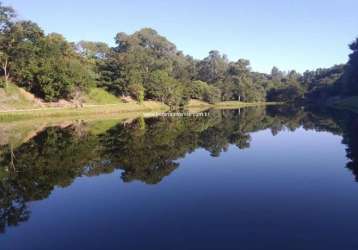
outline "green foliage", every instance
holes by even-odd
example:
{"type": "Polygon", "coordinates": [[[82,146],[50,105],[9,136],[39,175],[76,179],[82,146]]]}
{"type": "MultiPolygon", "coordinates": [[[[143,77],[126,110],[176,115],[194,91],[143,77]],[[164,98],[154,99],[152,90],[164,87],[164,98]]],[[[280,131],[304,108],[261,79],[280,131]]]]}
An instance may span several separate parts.
{"type": "Polygon", "coordinates": [[[80,57],[75,51],[73,45],[68,42],[59,34],[50,34],[46,36],[40,27],[36,24],[30,21],[21,21],[15,22],[12,18],[16,15],[11,8],[0,6],[0,59],[2,67],[2,72],[6,82],[10,76],[12,81],[24,87],[32,92],[36,95],[43,98],[48,101],[57,100],[61,98],[69,99],[73,97],[74,92],[78,90],[83,90],[94,84],[94,74],[91,69],[80,57]]]}
{"type": "Polygon", "coordinates": [[[116,40],[117,47],[113,48],[105,62],[101,67],[102,82],[101,83],[104,87],[118,95],[134,95],[137,100],[143,99],[142,96],[146,98],[160,101],[172,106],[179,106],[186,102],[186,95],[184,89],[184,84],[180,79],[190,80],[191,74],[189,68],[193,64],[190,58],[185,57],[177,51],[175,45],[170,42],[165,38],[161,36],[154,30],[146,28],[131,35],[123,33],[117,33],[116,40]],[[139,89],[142,85],[143,90],[139,89]]]}
{"type": "Polygon", "coordinates": [[[85,91],[84,101],[89,104],[95,104],[99,105],[108,104],[116,104],[120,103],[120,102],[119,98],[113,95],[105,90],[101,88],[90,88],[86,93],[85,91]]]}
{"type": "Polygon", "coordinates": [[[298,101],[303,97],[304,91],[298,87],[296,86],[287,86],[289,87],[278,89],[272,89],[268,94],[268,98],[270,101],[283,102],[288,102],[286,103],[298,101]]]}
{"type": "Polygon", "coordinates": [[[61,35],[55,34],[49,34],[51,35],[39,37],[36,45],[32,48],[37,53],[31,53],[15,60],[14,61],[13,73],[17,83],[26,88],[32,92],[48,101],[57,100],[61,98],[71,99],[78,89],[83,91],[89,87],[94,85],[94,76],[89,67],[87,67],[76,53],[73,48],[61,35]]]}
{"type": "Polygon", "coordinates": [[[193,99],[195,99],[202,100],[211,103],[221,102],[221,91],[218,87],[211,85],[209,85],[205,82],[199,80],[197,81],[193,81],[188,87],[187,85],[188,92],[188,96],[193,99]]]}
{"type": "Polygon", "coordinates": [[[144,87],[140,84],[133,84],[129,85],[129,91],[132,96],[136,99],[138,103],[143,103],[144,99],[144,87]]]}
{"type": "Polygon", "coordinates": [[[226,55],[221,55],[219,51],[214,50],[209,52],[209,56],[203,59],[202,61],[198,62],[198,79],[208,83],[211,84],[211,83],[215,83],[224,79],[228,67],[228,63],[229,63],[226,55]]]}
{"type": "Polygon", "coordinates": [[[205,82],[198,80],[196,80],[192,82],[189,87],[189,92],[190,98],[194,99],[198,99],[202,100],[205,92],[208,87],[208,84],[205,82]]]}
{"type": "Polygon", "coordinates": [[[194,81],[193,81],[189,87],[189,91],[188,96],[193,99],[195,99],[202,100],[211,103],[221,102],[221,92],[219,88],[215,86],[211,85],[209,85],[205,82],[198,80],[194,81]]]}
{"type": "Polygon", "coordinates": [[[100,42],[85,41],[81,41],[76,44],[76,50],[81,56],[90,60],[95,64],[97,59],[105,59],[107,55],[110,51],[110,49],[106,43],[100,42]]]}
{"type": "Polygon", "coordinates": [[[358,95],[358,37],[354,42],[350,44],[349,48],[353,51],[352,52],[349,56],[349,60],[345,68],[344,74],[343,74],[341,82],[338,83],[338,87],[340,88],[343,95],[358,95]]]}
{"type": "Polygon", "coordinates": [[[221,98],[221,94],[220,89],[217,88],[213,86],[208,86],[205,90],[203,94],[203,100],[213,104],[213,103],[220,102],[221,98]]]}
{"type": "Polygon", "coordinates": [[[13,8],[9,6],[4,6],[0,1],[0,30],[2,31],[7,28],[7,27],[11,25],[12,19],[16,17],[16,14],[13,8]]]}
{"type": "Polygon", "coordinates": [[[0,77],[0,88],[2,88],[6,87],[7,84],[5,78],[4,77],[0,77]]]}

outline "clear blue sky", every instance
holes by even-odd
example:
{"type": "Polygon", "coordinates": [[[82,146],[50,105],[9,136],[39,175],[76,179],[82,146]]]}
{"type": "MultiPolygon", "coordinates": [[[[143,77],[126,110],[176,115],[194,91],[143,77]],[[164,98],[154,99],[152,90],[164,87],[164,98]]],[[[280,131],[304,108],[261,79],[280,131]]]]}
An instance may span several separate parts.
{"type": "Polygon", "coordinates": [[[50,1],[46,0],[3,0],[4,3],[12,6],[18,11],[20,19],[30,19],[36,22],[47,32],[57,32],[62,34],[70,41],[88,40],[101,41],[113,45],[113,38],[117,32],[131,33],[143,27],[152,27],[177,45],[178,49],[199,59],[205,57],[210,50],[216,49],[228,55],[230,60],[241,58],[250,59],[253,70],[269,72],[274,64],[283,70],[294,69],[300,71],[322,67],[328,67],[338,63],[346,63],[349,50],[347,46],[358,34],[358,0],[252,0],[248,1],[232,0],[171,0],[153,0],[149,1],[141,0],[103,0],[99,1],[73,0],[50,1]]]}

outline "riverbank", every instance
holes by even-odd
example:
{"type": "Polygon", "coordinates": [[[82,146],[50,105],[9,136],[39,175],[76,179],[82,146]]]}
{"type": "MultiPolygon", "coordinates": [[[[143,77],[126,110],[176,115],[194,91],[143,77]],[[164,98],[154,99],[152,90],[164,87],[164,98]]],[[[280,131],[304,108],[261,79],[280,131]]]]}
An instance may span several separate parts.
{"type": "Polygon", "coordinates": [[[281,104],[280,103],[274,102],[246,102],[232,101],[228,101],[220,102],[212,104],[198,100],[190,100],[187,106],[189,108],[198,108],[202,107],[203,108],[205,107],[210,108],[221,109],[230,108],[228,109],[240,108],[258,106],[277,105],[281,104]]]}
{"type": "Polygon", "coordinates": [[[38,118],[61,117],[69,117],[98,116],[119,114],[128,113],[139,113],[159,111],[162,112],[169,110],[168,106],[162,103],[154,101],[144,101],[142,104],[132,103],[105,104],[103,105],[94,105],[86,104],[79,108],[71,107],[63,107],[44,108],[22,109],[16,109],[10,110],[0,111],[0,122],[17,120],[38,118]]]}
{"type": "MultiPolygon", "coordinates": [[[[115,115],[129,113],[137,113],[138,117],[140,113],[155,112],[164,112],[170,109],[168,105],[155,101],[145,101],[141,104],[132,102],[128,103],[108,104],[99,105],[85,104],[81,107],[77,108],[73,107],[62,107],[40,108],[15,109],[5,110],[0,110],[0,122],[28,119],[41,118],[70,117],[106,116],[111,115],[115,115]]],[[[232,109],[256,106],[271,105],[277,105],[278,103],[269,102],[265,103],[266,102],[249,103],[234,101],[221,102],[213,104],[208,103],[197,100],[191,100],[186,108],[190,110],[195,110],[199,108],[200,110],[213,108],[216,109],[232,109]]]]}
{"type": "MultiPolygon", "coordinates": [[[[57,102],[46,102],[12,83],[9,83],[7,87],[0,90],[0,122],[4,122],[39,118],[72,117],[87,117],[91,116],[95,117],[102,116],[117,115],[127,113],[134,113],[138,116],[142,115],[147,112],[163,112],[167,111],[171,108],[163,103],[155,101],[145,101],[140,104],[130,98],[119,98],[100,88],[91,88],[88,92],[83,94],[82,98],[83,104],[79,105],[72,101],[60,100],[57,102]]],[[[219,109],[232,109],[252,106],[269,105],[277,103],[267,103],[263,102],[251,103],[232,101],[220,102],[212,104],[203,101],[191,99],[185,108],[191,111],[203,110],[212,108],[219,109]]]]}

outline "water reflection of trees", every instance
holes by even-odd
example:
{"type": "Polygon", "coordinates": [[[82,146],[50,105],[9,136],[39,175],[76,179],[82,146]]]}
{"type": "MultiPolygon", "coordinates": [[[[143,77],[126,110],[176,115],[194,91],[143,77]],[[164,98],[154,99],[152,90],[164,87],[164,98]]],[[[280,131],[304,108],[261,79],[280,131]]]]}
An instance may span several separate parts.
{"type": "Polygon", "coordinates": [[[100,133],[93,133],[89,125],[80,123],[63,128],[51,127],[46,129],[25,143],[14,148],[9,145],[0,147],[0,230],[5,230],[6,226],[16,225],[29,218],[30,212],[26,206],[27,202],[46,198],[56,186],[65,187],[69,185],[79,176],[94,176],[106,173],[110,173],[116,169],[122,169],[122,181],[127,182],[138,180],[148,184],[157,184],[179,166],[178,160],[198,148],[202,148],[210,152],[213,157],[218,156],[231,145],[236,145],[238,149],[249,148],[251,139],[250,133],[269,128],[274,136],[284,129],[294,130],[300,127],[322,131],[326,131],[344,136],[343,143],[347,145],[347,155],[351,160],[346,166],[358,177],[357,159],[358,155],[358,120],[355,116],[341,112],[334,113],[320,110],[310,111],[295,107],[272,107],[267,109],[259,108],[244,109],[240,111],[212,111],[209,117],[184,117],[178,118],[166,117],[145,119],[141,118],[129,124],[118,124],[100,133]]]}

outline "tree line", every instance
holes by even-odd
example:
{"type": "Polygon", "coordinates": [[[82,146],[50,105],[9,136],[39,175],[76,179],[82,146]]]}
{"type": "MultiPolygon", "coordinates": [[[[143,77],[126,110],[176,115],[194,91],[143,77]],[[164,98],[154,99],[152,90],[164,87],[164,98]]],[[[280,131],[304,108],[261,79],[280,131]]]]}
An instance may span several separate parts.
{"type": "Polygon", "coordinates": [[[103,42],[83,41],[76,43],[68,42],[62,35],[54,33],[47,34],[34,22],[17,20],[15,9],[0,4],[0,48],[1,74],[0,85],[4,87],[10,81],[26,89],[35,95],[47,101],[56,101],[60,99],[73,99],[81,93],[86,93],[91,87],[100,87],[118,96],[131,96],[139,102],[148,99],[160,101],[172,106],[183,106],[191,99],[197,99],[212,103],[233,100],[248,102],[271,101],[289,102],[304,100],[315,100],[340,95],[358,95],[358,39],[349,46],[353,51],[347,64],[334,66],[327,69],[318,69],[314,71],[307,71],[301,74],[293,70],[286,72],[281,71],[275,66],[269,74],[252,71],[249,60],[243,59],[231,62],[226,56],[215,50],[209,52],[208,56],[201,60],[197,60],[177,49],[174,44],[150,28],[145,28],[131,34],[120,32],[115,37],[115,47],[110,47],[103,42]]]}

